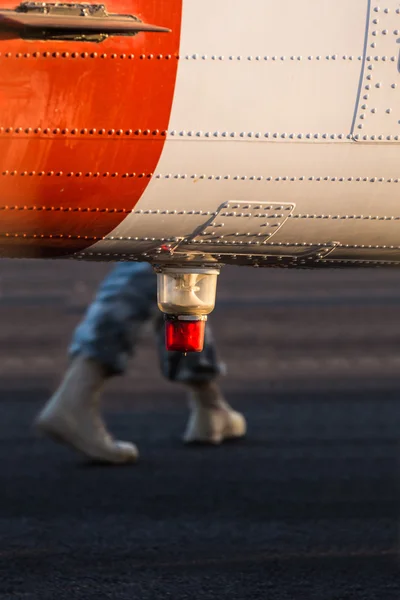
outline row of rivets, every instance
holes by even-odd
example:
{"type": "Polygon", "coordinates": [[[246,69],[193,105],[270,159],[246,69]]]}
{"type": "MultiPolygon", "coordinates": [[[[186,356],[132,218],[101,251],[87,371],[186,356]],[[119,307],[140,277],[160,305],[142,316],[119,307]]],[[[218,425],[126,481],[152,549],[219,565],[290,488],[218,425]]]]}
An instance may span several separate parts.
{"type": "Polygon", "coordinates": [[[94,236],[79,235],[63,234],[47,234],[49,233],[42,234],[12,233],[4,233],[0,235],[0,237],[26,238],[31,239],[61,239],[86,240],[93,241],[104,240],[105,238],[94,236]]]}
{"type": "MultiPolygon", "coordinates": [[[[353,134],[335,133],[308,133],[264,132],[221,132],[217,131],[213,132],[207,132],[181,131],[173,130],[167,133],[172,137],[204,137],[208,138],[212,137],[219,138],[265,139],[272,140],[283,139],[296,140],[316,140],[320,139],[341,140],[354,140],[353,134]]],[[[382,140],[394,140],[398,141],[400,139],[398,135],[392,136],[385,136],[382,134],[375,134],[371,135],[366,135],[361,139],[368,140],[373,140],[377,139],[382,140]]],[[[370,97],[365,94],[364,99],[366,100],[370,97]]]]}
{"type": "Polygon", "coordinates": [[[112,59],[126,59],[131,60],[135,59],[144,60],[150,60],[154,59],[159,60],[166,60],[177,59],[181,58],[177,55],[165,54],[167,55],[157,54],[142,54],[138,55],[130,54],[122,54],[112,53],[112,54],[92,52],[93,53],[83,52],[66,52],[68,51],[61,52],[57,51],[51,52],[47,51],[43,52],[35,51],[30,53],[23,53],[19,52],[15,53],[10,52],[0,53],[0,58],[16,58],[18,59],[23,58],[28,59],[32,58],[36,59],[41,58],[59,58],[70,59],[68,58],[77,59],[79,58],[84,59],[98,59],[96,58],[105,59],[109,58],[112,59]]]}
{"type": "Polygon", "coordinates": [[[95,128],[64,128],[34,127],[36,128],[28,127],[4,127],[0,126],[0,134],[17,134],[38,135],[42,134],[47,135],[94,135],[119,136],[123,135],[128,136],[148,136],[153,137],[158,136],[165,137],[168,131],[155,129],[154,130],[148,129],[126,129],[107,129],[103,128],[99,129],[95,128]]]}
{"type": "MultiPolygon", "coordinates": [[[[369,141],[373,141],[377,140],[382,141],[399,141],[400,138],[399,135],[385,135],[387,136],[381,135],[361,135],[357,134],[353,136],[356,141],[360,140],[369,141]]],[[[362,125],[358,125],[358,129],[362,129],[362,125]]]]}
{"type": "Polygon", "coordinates": [[[314,262],[331,265],[340,264],[351,266],[361,266],[359,265],[371,267],[388,266],[398,266],[400,263],[399,261],[377,260],[346,259],[336,259],[326,258],[328,259],[314,261],[314,262]]]}
{"type": "MultiPolygon", "coordinates": [[[[246,138],[263,139],[283,139],[314,140],[319,139],[342,140],[351,140],[355,138],[352,134],[337,133],[316,133],[244,132],[238,132],[216,131],[212,132],[192,131],[182,131],[172,130],[168,132],[164,131],[145,129],[128,130],[118,129],[99,129],[57,128],[53,129],[46,127],[47,128],[0,127],[0,134],[53,135],[83,135],[128,136],[144,136],[149,138],[171,136],[171,137],[200,138],[246,138]]],[[[366,135],[361,139],[368,140],[399,140],[399,136],[385,136],[381,134],[374,135],[366,135]]],[[[363,98],[367,100],[369,96],[365,95],[363,98]]],[[[376,84],[379,88],[382,84],[376,84]]],[[[367,84],[366,89],[371,88],[367,84]]]]}
{"type": "MultiPolygon", "coordinates": [[[[375,107],[374,107],[370,109],[370,111],[373,115],[374,114],[378,113],[378,109],[375,107]]],[[[388,109],[384,109],[384,113],[387,114],[391,114],[392,112],[392,108],[386,108],[388,109]]],[[[361,113],[359,116],[360,119],[364,119],[365,117],[365,113],[361,113]]],[[[367,107],[364,104],[361,108],[365,111],[367,107]],[[365,108],[363,108],[364,106],[365,108]]]]}
{"type": "MultiPolygon", "coordinates": [[[[120,213],[132,213],[136,215],[189,215],[210,216],[216,214],[209,211],[179,210],[133,210],[125,208],[75,207],[33,206],[21,206],[17,205],[11,206],[0,206],[0,211],[26,211],[81,212],[120,213]]],[[[224,214],[220,216],[236,217],[241,218],[268,218],[273,219],[280,218],[303,219],[356,220],[370,220],[389,221],[400,220],[400,216],[364,215],[341,215],[307,214],[291,214],[287,215],[283,214],[247,214],[243,213],[237,214],[232,213],[228,214],[224,214]]],[[[223,224],[217,225],[213,224],[212,226],[223,226],[223,224]]]]}
{"type": "Polygon", "coordinates": [[[163,242],[173,242],[176,240],[173,238],[166,238],[144,237],[136,237],[126,236],[128,237],[120,236],[110,236],[104,238],[103,237],[104,241],[131,241],[148,242],[148,241],[160,243],[163,242]]]}
{"type": "MultiPolygon", "coordinates": [[[[163,60],[161,59],[169,60],[173,58],[179,60],[183,58],[178,55],[163,55],[143,54],[136,56],[132,54],[109,54],[104,53],[100,54],[96,53],[60,52],[48,52],[18,53],[13,53],[9,52],[3,53],[0,52],[0,58],[75,58],[80,58],[84,59],[89,58],[97,58],[105,59],[107,58],[116,59],[163,60]]],[[[314,56],[310,55],[306,57],[293,55],[289,56],[229,56],[227,60],[234,61],[240,61],[244,60],[261,62],[270,61],[283,61],[287,60],[296,61],[306,60],[310,61],[315,60],[347,60],[351,61],[356,60],[361,61],[365,57],[362,55],[357,56],[349,55],[340,56],[335,54],[323,56],[321,55],[314,56]]],[[[184,56],[184,60],[217,60],[222,61],[227,59],[223,55],[218,56],[214,55],[211,56],[196,54],[184,56]]],[[[374,60],[389,60],[389,57],[374,57],[374,60]]],[[[393,34],[398,35],[400,30],[394,30],[393,34]]],[[[377,35],[379,32],[374,31],[371,35],[377,35]]],[[[390,57],[390,60],[396,60],[396,57],[390,57]]],[[[368,55],[367,60],[373,59],[368,55]]]]}
{"type": "MultiPolygon", "coordinates": [[[[289,248],[293,247],[298,248],[311,248],[315,247],[320,248],[332,248],[332,244],[317,242],[279,242],[267,241],[262,244],[272,247],[278,247],[289,248]]],[[[158,243],[170,242],[174,242],[174,239],[170,238],[128,237],[124,237],[108,236],[110,237],[99,238],[105,241],[127,241],[146,242],[150,241],[158,243]]],[[[382,245],[378,244],[374,245],[362,244],[339,244],[334,248],[363,249],[385,249],[396,250],[400,249],[400,246],[390,245],[382,245]]],[[[253,243],[251,242],[237,242],[233,240],[226,243],[225,245],[229,245],[234,244],[239,245],[248,245],[253,243]]],[[[195,245],[191,239],[190,241],[184,240],[182,241],[195,245]]]]}
{"type": "Polygon", "coordinates": [[[351,219],[360,220],[378,220],[385,221],[389,220],[391,221],[396,220],[400,220],[400,216],[389,216],[357,215],[335,215],[299,214],[291,215],[288,215],[288,218],[297,219],[314,219],[347,220],[351,219]]]}
{"type": "MultiPolygon", "coordinates": [[[[322,60],[357,60],[361,61],[363,58],[362,54],[358,56],[348,55],[340,56],[336,54],[323,56],[319,55],[314,56],[312,55],[305,56],[299,55],[277,55],[267,56],[255,55],[257,56],[249,55],[250,56],[240,55],[236,56],[232,55],[228,56],[228,61],[240,61],[244,60],[261,62],[270,61],[299,61],[306,60],[310,61],[315,60],[319,61],[322,60]]],[[[185,56],[185,60],[215,60],[222,61],[226,60],[226,57],[222,55],[211,55],[210,57],[206,55],[195,54],[191,55],[189,54],[185,56]]]]}
{"type": "MultiPolygon", "coordinates": [[[[262,209],[267,210],[290,210],[294,208],[294,205],[288,204],[290,205],[278,206],[277,204],[273,203],[269,206],[253,204],[243,204],[245,203],[235,204],[228,203],[222,208],[229,209],[251,209],[258,210],[262,209]]],[[[220,214],[225,214],[224,212],[220,214]]]]}
{"type": "MultiPolygon", "coordinates": [[[[331,244],[326,243],[308,242],[300,242],[296,243],[286,242],[272,242],[268,242],[268,246],[281,247],[318,247],[327,248],[332,247],[331,244]]],[[[378,245],[356,244],[339,244],[334,247],[339,248],[343,247],[351,249],[400,249],[400,246],[388,245],[378,245]]]]}
{"type": "MultiPolygon", "coordinates": [[[[372,55],[366,57],[366,61],[369,62],[375,61],[376,62],[382,61],[384,62],[388,61],[395,62],[397,61],[397,57],[395,56],[385,56],[387,55],[380,56],[376,56],[378,55],[372,56],[372,55]]],[[[372,47],[376,47],[376,45],[372,46],[372,43],[371,45],[372,47]]]]}
{"type": "Polygon", "coordinates": [[[208,216],[218,214],[211,211],[193,210],[162,210],[158,209],[154,210],[145,210],[141,209],[133,211],[135,215],[136,214],[155,215],[155,214],[170,215],[195,215],[208,216]]]}
{"type": "Polygon", "coordinates": [[[118,208],[82,207],[70,207],[38,206],[26,206],[28,205],[21,206],[17,205],[11,206],[4,205],[6,206],[0,206],[0,211],[36,211],[59,212],[85,212],[110,213],[131,213],[132,209],[118,208]]]}
{"type": "Polygon", "coordinates": [[[11,171],[5,170],[1,172],[2,177],[9,176],[34,177],[34,176],[41,177],[72,177],[81,178],[79,177],[94,178],[102,177],[105,178],[109,177],[116,178],[136,178],[141,179],[146,178],[150,178],[154,175],[151,173],[148,174],[144,173],[126,173],[120,174],[116,172],[85,172],[87,173],[79,172],[70,172],[64,173],[61,171],[26,171],[18,172],[15,170],[11,171]]]}
{"type": "MultiPolygon", "coordinates": [[[[286,55],[260,56],[244,55],[232,56],[214,55],[188,54],[183,57],[178,55],[144,54],[139,55],[129,54],[118,54],[114,53],[110,54],[93,52],[91,53],[85,52],[81,53],[75,52],[36,52],[30,53],[24,53],[0,52],[0,58],[23,58],[28,59],[49,58],[98,59],[107,59],[152,60],[169,60],[173,59],[180,60],[205,60],[222,61],[226,60],[233,61],[244,61],[242,60],[261,62],[274,61],[300,61],[305,60],[310,61],[315,60],[319,61],[324,60],[338,60],[351,61],[355,60],[362,61],[365,56],[344,55],[340,56],[336,54],[330,55],[312,55],[306,56],[296,55],[284,56],[286,55]]],[[[393,30],[393,35],[399,35],[399,30],[393,30]]],[[[381,32],[376,31],[372,32],[373,37],[377,35],[381,32]]],[[[384,29],[381,33],[385,35],[389,32],[384,29]]],[[[387,60],[387,57],[379,57],[379,59],[387,60]]],[[[368,55],[367,60],[372,59],[368,55]]],[[[396,57],[390,57],[391,61],[396,57]]]]}
{"type": "Polygon", "coordinates": [[[268,139],[320,139],[346,139],[351,140],[352,138],[351,134],[339,133],[300,133],[278,132],[240,132],[216,131],[212,132],[194,131],[184,131],[171,130],[167,134],[172,137],[200,137],[233,138],[254,138],[259,139],[263,138],[268,139]]]}
{"type": "MultiPolygon", "coordinates": [[[[224,180],[243,181],[262,181],[273,182],[289,181],[294,182],[298,181],[302,182],[306,181],[321,182],[351,182],[388,183],[398,183],[400,178],[366,177],[360,177],[352,176],[348,177],[326,176],[286,176],[234,175],[178,174],[155,174],[154,177],[160,179],[167,179],[184,180],[188,179],[203,180],[213,180],[220,181],[224,180]]],[[[9,176],[34,177],[32,176],[45,177],[79,177],[94,178],[102,177],[125,178],[138,178],[140,179],[153,177],[153,173],[126,173],[120,174],[116,172],[111,173],[109,172],[68,172],[64,174],[62,171],[21,171],[23,172],[5,170],[0,173],[4,177],[9,176]]]]}
{"type": "MultiPolygon", "coordinates": [[[[384,29],[380,31],[379,30],[375,30],[371,32],[373,36],[383,35],[387,36],[386,35],[390,34],[389,30],[388,29],[384,29]]],[[[398,30],[397,29],[392,32],[394,36],[395,35],[398,35],[398,30]]]]}
{"type": "Polygon", "coordinates": [[[73,212],[89,212],[112,213],[132,213],[138,215],[192,215],[209,216],[218,214],[211,211],[193,210],[163,210],[159,209],[155,210],[133,210],[130,208],[121,208],[77,207],[34,206],[22,205],[24,206],[14,205],[7,205],[3,206],[0,206],[0,210],[23,211],[50,211],[73,212]]]}
{"type": "Polygon", "coordinates": [[[288,56],[282,55],[263,56],[259,55],[254,56],[250,55],[230,55],[226,57],[223,55],[209,55],[195,53],[193,54],[188,54],[183,57],[179,55],[164,54],[143,54],[137,55],[131,54],[127,54],[87,52],[71,52],[65,51],[61,52],[57,51],[52,52],[48,51],[43,52],[35,51],[26,53],[0,52],[0,58],[23,58],[28,59],[32,58],[36,59],[40,58],[89,59],[118,59],[122,60],[126,59],[131,60],[137,59],[142,60],[168,60],[172,59],[197,60],[202,60],[225,61],[223,60],[238,61],[246,60],[251,61],[282,61],[289,60],[294,61],[311,60],[356,60],[361,61],[363,56],[344,55],[340,56],[338,54],[328,55],[310,55],[306,56],[298,55],[292,55],[288,56]]]}

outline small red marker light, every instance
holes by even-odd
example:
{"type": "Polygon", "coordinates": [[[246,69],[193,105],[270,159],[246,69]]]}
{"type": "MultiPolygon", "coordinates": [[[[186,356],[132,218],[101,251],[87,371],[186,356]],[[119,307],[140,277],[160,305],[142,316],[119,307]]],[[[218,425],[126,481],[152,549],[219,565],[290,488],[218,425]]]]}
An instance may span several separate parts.
{"type": "Polygon", "coordinates": [[[167,351],[176,351],[184,353],[193,352],[202,352],[204,345],[204,338],[206,318],[186,317],[178,317],[167,315],[165,317],[166,347],[167,351]]]}

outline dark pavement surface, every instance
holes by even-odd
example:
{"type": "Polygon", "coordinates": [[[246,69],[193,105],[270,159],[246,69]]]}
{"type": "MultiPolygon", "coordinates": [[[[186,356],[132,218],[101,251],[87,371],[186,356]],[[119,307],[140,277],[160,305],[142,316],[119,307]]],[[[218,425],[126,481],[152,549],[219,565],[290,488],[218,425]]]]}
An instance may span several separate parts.
{"type": "Polygon", "coordinates": [[[54,388],[65,365],[65,345],[96,285],[109,266],[64,262],[2,261],[0,271],[0,598],[26,600],[174,599],[391,600],[400,598],[399,545],[400,305],[400,271],[294,272],[229,269],[221,276],[218,307],[212,320],[230,375],[222,383],[228,398],[249,417],[248,440],[215,448],[184,448],[179,441],[186,419],[183,390],[161,381],[150,331],[144,330],[142,344],[127,376],[112,381],[107,394],[107,419],[114,433],[139,445],[142,461],[135,467],[89,467],[63,448],[35,438],[30,429],[33,416],[54,388]]]}

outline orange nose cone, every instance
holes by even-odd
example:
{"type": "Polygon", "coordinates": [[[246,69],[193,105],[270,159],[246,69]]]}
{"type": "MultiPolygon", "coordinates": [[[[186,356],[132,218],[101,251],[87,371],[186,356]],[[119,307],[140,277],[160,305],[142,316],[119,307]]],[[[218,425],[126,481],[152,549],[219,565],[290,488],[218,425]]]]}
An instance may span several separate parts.
{"type": "Polygon", "coordinates": [[[177,318],[166,318],[166,349],[169,351],[176,351],[184,353],[193,352],[201,352],[204,346],[205,320],[180,320],[177,318]]]}

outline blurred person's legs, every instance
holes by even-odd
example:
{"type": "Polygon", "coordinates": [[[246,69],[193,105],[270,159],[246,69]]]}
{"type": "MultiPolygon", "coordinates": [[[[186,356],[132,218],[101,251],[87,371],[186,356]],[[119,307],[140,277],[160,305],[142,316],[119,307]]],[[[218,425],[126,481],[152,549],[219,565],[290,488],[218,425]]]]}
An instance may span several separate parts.
{"type": "Polygon", "coordinates": [[[114,440],[108,432],[100,415],[100,402],[104,384],[112,376],[123,374],[137,342],[141,326],[148,320],[153,319],[158,343],[160,362],[162,373],[169,380],[183,384],[188,388],[190,415],[184,438],[185,443],[198,442],[218,444],[227,438],[240,437],[245,434],[246,424],[242,415],[234,411],[225,400],[216,382],[223,369],[217,357],[211,331],[207,327],[204,352],[185,355],[165,351],[163,317],[158,311],[156,293],[156,276],[148,263],[119,263],[102,283],[82,322],[76,329],[69,351],[71,360],[70,365],[59,387],[37,418],[36,425],[41,432],[69,445],[92,459],[113,463],[134,462],[139,454],[134,444],[114,440]]]}

